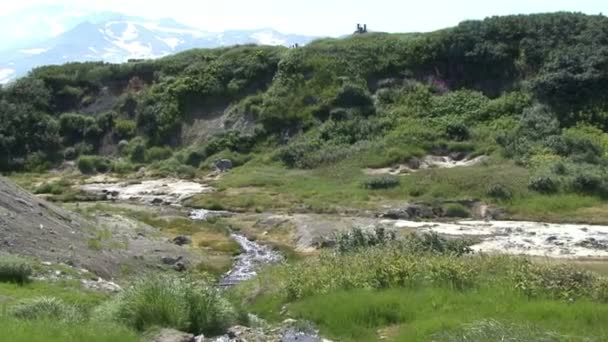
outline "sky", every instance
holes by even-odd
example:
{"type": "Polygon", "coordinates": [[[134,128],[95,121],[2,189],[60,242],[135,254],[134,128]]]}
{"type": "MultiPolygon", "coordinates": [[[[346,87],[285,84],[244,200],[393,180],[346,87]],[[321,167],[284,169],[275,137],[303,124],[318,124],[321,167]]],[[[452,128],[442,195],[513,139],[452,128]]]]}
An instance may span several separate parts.
{"type": "MultiPolygon", "coordinates": [[[[468,19],[482,19],[487,16],[513,14],[561,11],[573,11],[591,14],[608,13],[608,0],[503,0],[499,1],[479,0],[366,0],[302,0],[298,1],[280,0],[83,0],[26,0],[10,1],[4,0],[0,5],[0,18],[26,10],[36,9],[48,5],[59,5],[64,7],[66,12],[73,12],[77,10],[112,11],[151,19],[170,18],[182,23],[210,31],[221,31],[229,29],[250,29],[271,27],[285,33],[296,33],[309,35],[336,36],[353,32],[356,23],[366,23],[370,29],[375,31],[398,32],[430,31],[455,25],[461,21],[468,19]]],[[[58,33],[62,29],[57,27],[58,33]]]]}

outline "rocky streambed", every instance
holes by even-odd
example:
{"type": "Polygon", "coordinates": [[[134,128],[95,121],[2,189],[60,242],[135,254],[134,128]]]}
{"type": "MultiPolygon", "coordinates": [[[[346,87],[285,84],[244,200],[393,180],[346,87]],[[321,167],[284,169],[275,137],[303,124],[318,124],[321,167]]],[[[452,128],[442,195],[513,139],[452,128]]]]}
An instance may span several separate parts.
{"type": "Polygon", "coordinates": [[[125,182],[95,182],[83,185],[79,188],[83,191],[107,199],[105,200],[135,201],[150,204],[160,204],[177,205],[196,194],[214,191],[213,188],[204,184],[197,182],[178,179],[167,178],[165,179],[160,179],[125,182]]]}
{"type": "Polygon", "coordinates": [[[481,242],[474,245],[472,249],[478,252],[551,257],[552,258],[608,258],[608,226],[577,224],[557,224],[537,222],[515,221],[483,221],[469,220],[450,222],[423,222],[399,220],[384,220],[380,222],[399,229],[411,229],[422,232],[435,232],[442,235],[472,237],[478,238],[481,242]]]}

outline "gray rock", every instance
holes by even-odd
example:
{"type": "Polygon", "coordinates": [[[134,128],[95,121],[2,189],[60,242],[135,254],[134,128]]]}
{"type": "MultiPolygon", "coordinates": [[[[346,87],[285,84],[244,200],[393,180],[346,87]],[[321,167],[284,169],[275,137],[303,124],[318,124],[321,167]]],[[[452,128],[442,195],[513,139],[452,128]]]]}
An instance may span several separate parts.
{"type": "Polygon", "coordinates": [[[182,272],[186,271],[187,268],[184,262],[178,261],[180,262],[177,262],[172,266],[175,271],[182,272]]]}
{"type": "Polygon", "coordinates": [[[195,340],[194,335],[176,330],[172,329],[163,329],[151,336],[149,341],[152,342],[194,342],[195,340]]]}
{"type": "Polygon", "coordinates": [[[433,207],[427,205],[421,204],[408,204],[404,206],[399,208],[391,208],[379,216],[381,217],[390,219],[401,220],[407,220],[421,218],[432,218],[439,217],[443,214],[440,212],[436,212],[433,207]]]}
{"type": "Polygon", "coordinates": [[[449,153],[448,157],[455,161],[459,161],[464,160],[467,156],[468,154],[465,152],[459,151],[461,152],[453,152],[449,153]]]}
{"type": "Polygon", "coordinates": [[[420,159],[416,157],[413,157],[409,159],[407,164],[410,169],[416,170],[420,168],[421,164],[421,163],[420,159]]]}
{"type": "Polygon", "coordinates": [[[390,209],[383,214],[382,213],[381,217],[390,219],[399,220],[406,220],[410,219],[410,215],[406,208],[393,208],[395,209],[390,209]]]}
{"type": "Polygon", "coordinates": [[[191,244],[192,240],[188,237],[183,235],[179,235],[174,238],[173,241],[176,245],[181,246],[191,244]]]}
{"type": "Polygon", "coordinates": [[[216,161],[214,165],[217,171],[221,172],[225,172],[233,168],[233,164],[231,160],[227,159],[223,159],[216,161]]]}
{"type": "Polygon", "coordinates": [[[182,260],[182,257],[180,256],[176,258],[168,256],[163,256],[165,257],[161,257],[161,261],[166,265],[173,265],[178,262],[182,260]]]}

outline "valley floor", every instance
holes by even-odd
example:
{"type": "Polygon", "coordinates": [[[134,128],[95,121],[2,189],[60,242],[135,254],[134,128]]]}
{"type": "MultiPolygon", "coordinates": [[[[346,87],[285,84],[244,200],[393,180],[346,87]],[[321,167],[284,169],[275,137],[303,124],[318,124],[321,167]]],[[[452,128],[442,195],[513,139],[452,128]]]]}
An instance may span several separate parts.
{"type": "MultiPolygon", "coordinates": [[[[88,242],[89,247],[100,253],[128,253],[142,236],[172,246],[178,237],[188,243],[180,249],[167,249],[161,257],[182,258],[190,276],[219,278],[232,268],[233,257],[243,252],[244,245],[236,242],[230,233],[237,232],[261,245],[271,246],[284,256],[284,266],[266,269],[261,276],[237,286],[225,294],[239,310],[256,314],[277,330],[287,318],[315,327],[322,336],[339,341],[497,341],[502,336],[512,336],[514,341],[603,341],[607,336],[606,282],[602,275],[608,275],[608,225],[608,212],[602,200],[596,197],[569,194],[543,195],[528,192],[526,188],[527,171],[507,161],[492,158],[482,163],[447,169],[435,168],[400,175],[398,187],[374,190],[361,186],[368,177],[362,169],[347,163],[311,170],[287,169],[277,164],[251,163],[216,177],[196,180],[160,179],[142,182],[138,176],[100,176],[92,178],[68,173],[14,175],[12,179],[41,197],[60,202],[61,206],[95,222],[101,229],[88,242]],[[493,274],[499,270],[462,256],[455,263],[430,256],[428,272],[437,272],[436,281],[424,276],[413,285],[405,281],[379,286],[380,269],[373,274],[353,273],[348,281],[340,277],[351,261],[335,261],[327,271],[316,264],[336,235],[358,227],[370,231],[379,225],[394,231],[407,240],[411,233],[438,233],[449,238],[468,238],[476,251],[528,255],[532,264],[542,268],[534,280],[526,279],[535,288],[531,293],[521,286],[516,267],[509,279],[493,274]],[[487,187],[500,180],[516,192],[510,200],[498,200],[487,196],[487,187]],[[293,295],[292,282],[307,283],[306,275],[327,280],[308,292],[293,295]],[[431,210],[429,216],[400,217],[410,205],[419,205],[422,211],[431,210]],[[460,277],[460,272],[475,274],[464,287],[454,285],[450,277],[460,277]],[[281,267],[291,267],[305,278],[286,277],[281,267]],[[203,208],[201,221],[190,219],[191,208],[203,208]],[[488,211],[500,216],[501,222],[486,216],[488,211]],[[505,221],[522,219],[555,224],[505,221]]],[[[36,270],[36,274],[61,274],[55,281],[39,280],[23,285],[0,283],[0,303],[6,311],[31,297],[51,296],[94,312],[99,305],[116,295],[82,288],[82,277],[57,264],[36,270]]],[[[122,325],[111,334],[103,330],[108,326],[84,322],[68,328],[58,325],[55,333],[44,341],[89,339],[95,341],[130,341],[140,339],[138,333],[122,325]]],[[[47,323],[6,318],[0,328],[11,333],[12,341],[37,341],[42,339],[31,332],[47,323]]],[[[115,274],[115,281],[127,287],[141,270],[130,268],[115,274]]],[[[152,256],[144,249],[137,251],[170,274],[175,263],[163,265],[160,255],[152,256]]],[[[395,278],[404,275],[409,266],[391,261],[395,278]]],[[[507,264],[519,262],[519,257],[506,257],[507,264]]],[[[273,328],[257,328],[262,336],[273,328]]]]}

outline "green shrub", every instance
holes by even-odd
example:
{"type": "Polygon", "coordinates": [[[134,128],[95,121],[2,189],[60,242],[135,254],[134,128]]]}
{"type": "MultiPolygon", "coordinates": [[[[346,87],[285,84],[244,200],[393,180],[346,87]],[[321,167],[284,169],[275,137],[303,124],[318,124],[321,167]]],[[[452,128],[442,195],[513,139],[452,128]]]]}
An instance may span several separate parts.
{"type": "Polygon", "coordinates": [[[115,125],[114,130],[119,140],[127,139],[126,140],[130,139],[134,137],[136,133],[136,123],[131,120],[119,119],[115,121],[115,125]]]}
{"type": "Polygon", "coordinates": [[[146,148],[145,144],[143,140],[137,139],[135,139],[129,143],[129,156],[131,161],[137,163],[144,163],[146,160],[146,148]]]}
{"type": "Polygon", "coordinates": [[[459,122],[451,122],[447,124],[445,131],[448,138],[454,140],[459,141],[463,141],[469,139],[470,135],[469,129],[465,123],[459,122]]]}
{"type": "Polygon", "coordinates": [[[528,185],[529,189],[540,193],[549,194],[556,193],[559,189],[559,182],[556,178],[549,175],[538,175],[540,176],[535,176],[529,180],[528,185]]]}
{"type": "Polygon", "coordinates": [[[64,150],[63,155],[64,159],[69,161],[74,160],[78,157],[78,154],[75,148],[73,147],[69,147],[64,150]]]}
{"type": "Polygon", "coordinates": [[[509,200],[512,198],[512,194],[510,190],[505,186],[502,184],[498,183],[492,185],[487,189],[486,194],[490,197],[501,200],[509,200]]]}
{"type": "Polygon", "coordinates": [[[35,152],[27,155],[25,159],[24,166],[25,170],[32,172],[36,172],[40,173],[44,172],[50,168],[51,164],[49,160],[49,156],[45,153],[40,151],[39,152],[35,152]]]}
{"type": "Polygon", "coordinates": [[[34,194],[45,194],[60,195],[66,191],[69,186],[68,182],[64,180],[59,180],[52,182],[46,182],[42,184],[34,189],[34,194]]]}
{"type": "Polygon", "coordinates": [[[455,239],[448,239],[441,236],[435,232],[410,235],[405,239],[400,241],[400,246],[402,250],[412,253],[419,253],[444,254],[459,256],[472,253],[473,252],[470,247],[473,243],[471,240],[459,238],[455,239]]]}
{"type": "Polygon", "coordinates": [[[196,177],[196,172],[197,172],[195,168],[189,165],[179,165],[176,170],[176,172],[177,176],[181,178],[192,179],[196,177]]]}
{"type": "Polygon", "coordinates": [[[454,204],[449,204],[445,206],[445,216],[449,217],[466,218],[470,217],[470,213],[468,209],[462,205],[461,204],[453,203],[454,204]]]}
{"type": "Polygon", "coordinates": [[[335,238],[336,244],[336,248],[339,252],[344,253],[355,251],[359,249],[364,248],[381,245],[386,245],[396,240],[396,233],[391,230],[387,231],[382,227],[377,227],[372,231],[365,231],[359,228],[353,228],[352,230],[338,234],[335,238]]]}
{"type": "Polygon", "coordinates": [[[211,335],[223,333],[226,328],[236,323],[236,312],[229,302],[224,299],[218,289],[211,285],[172,275],[150,275],[137,281],[120,295],[113,311],[118,314],[117,318],[135,329],[142,331],[155,326],[167,327],[198,334],[202,333],[211,335]]]}
{"type": "Polygon", "coordinates": [[[128,161],[120,160],[122,161],[116,161],[112,163],[112,172],[119,174],[128,174],[134,171],[135,170],[135,166],[133,164],[128,161]]]}
{"type": "Polygon", "coordinates": [[[31,264],[26,260],[18,257],[12,256],[2,256],[0,259],[0,282],[12,282],[22,284],[29,282],[29,277],[32,275],[33,271],[31,264]]]}
{"type": "Polygon", "coordinates": [[[596,193],[601,194],[605,191],[605,181],[603,175],[592,170],[578,170],[577,174],[573,175],[570,181],[570,187],[576,192],[584,193],[588,194],[592,194],[596,193]]]}
{"type": "Polygon", "coordinates": [[[98,156],[80,156],[77,162],[77,166],[81,173],[86,174],[90,174],[98,172],[103,173],[110,171],[111,167],[110,161],[106,158],[98,156]]]}
{"type": "Polygon", "coordinates": [[[526,295],[530,297],[543,297],[556,298],[570,300],[586,297],[600,297],[596,291],[602,290],[602,286],[596,286],[603,283],[602,278],[598,278],[594,273],[585,270],[581,270],[571,265],[550,265],[527,262],[522,264],[513,274],[514,279],[516,282],[516,287],[526,295]]]}
{"type": "Polygon", "coordinates": [[[82,320],[82,314],[75,307],[71,306],[56,298],[50,297],[39,297],[20,302],[13,308],[12,313],[17,318],[29,320],[43,320],[54,319],[59,321],[74,322],[82,320]]]}
{"type": "Polygon", "coordinates": [[[94,117],[79,114],[65,113],[59,117],[60,127],[60,132],[66,143],[73,144],[84,140],[95,143],[103,133],[103,129],[98,124],[94,117]]]}
{"type": "Polygon", "coordinates": [[[400,181],[399,178],[392,176],[382,176],[380,177],[376,177],[366,180],[363,185],[366,188],[374,190],[379,189],[388,189],[396,187],[400,185],[400,181]]]}
{"type": "Polygon", "coordinates": [[[159,161],[168,159],[172,156],[173,152],[171,148],[169,147],[161,147],[155,146],[145,151],[145,158],[146,162],[148,162],[159,161]]]}

